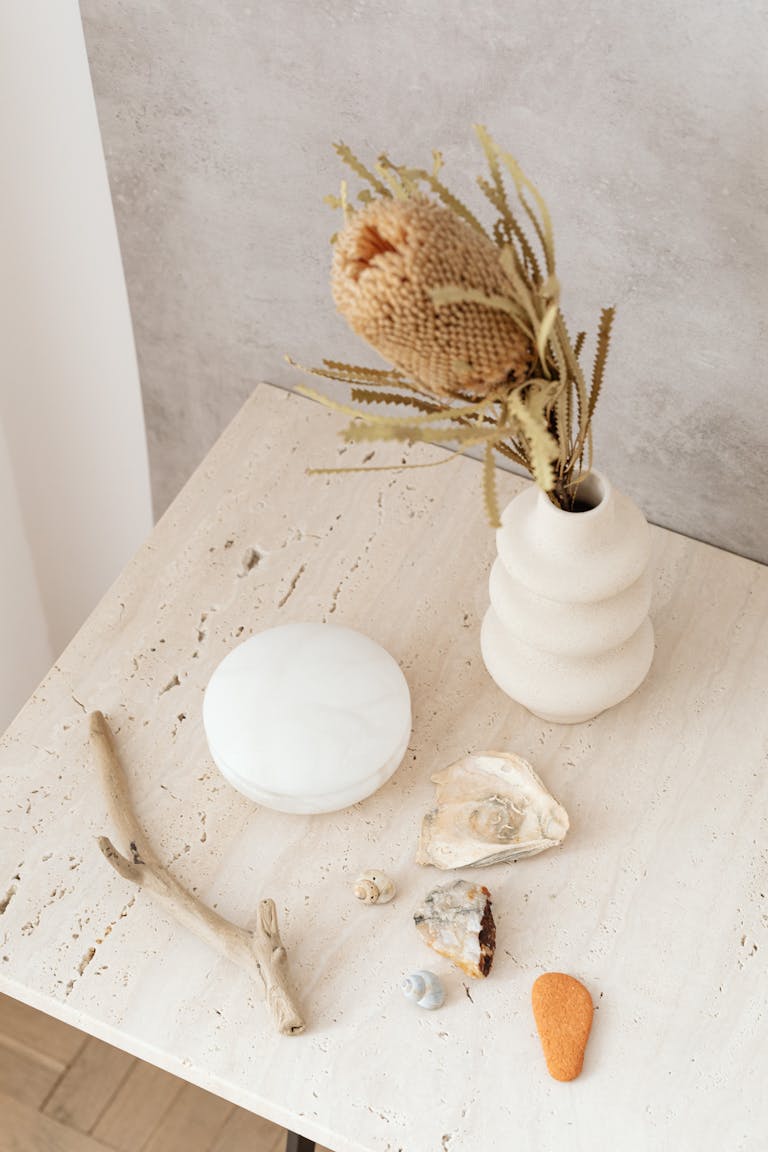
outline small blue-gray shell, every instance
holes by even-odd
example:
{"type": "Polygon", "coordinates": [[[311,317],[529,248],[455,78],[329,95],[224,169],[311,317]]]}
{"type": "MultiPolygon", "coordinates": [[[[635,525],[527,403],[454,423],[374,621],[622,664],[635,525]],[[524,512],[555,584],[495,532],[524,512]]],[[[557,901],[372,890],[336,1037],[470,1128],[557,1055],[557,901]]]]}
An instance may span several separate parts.
{"type": "Polygon", "coordinates": [[[402,993],[407,998],[414,1001],[423,1009],[432,1010],[441,1007],[446,999],[442,983],[437,975],[425,970],[419,970],[405,977],[401,984],[402,993]]]}

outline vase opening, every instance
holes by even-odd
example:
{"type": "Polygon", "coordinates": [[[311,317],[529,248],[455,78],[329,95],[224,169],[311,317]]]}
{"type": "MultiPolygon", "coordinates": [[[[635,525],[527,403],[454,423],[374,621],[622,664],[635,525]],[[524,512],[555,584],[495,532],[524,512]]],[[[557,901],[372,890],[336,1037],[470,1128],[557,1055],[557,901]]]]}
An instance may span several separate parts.
{"type": "Polygon", "coordinates": [[[607,484],[600,475],[592,472],[577,487],[577,497],[571,511],[575,513],[583,513],[595,510],[605,499],[607,492],[607,484]]]}

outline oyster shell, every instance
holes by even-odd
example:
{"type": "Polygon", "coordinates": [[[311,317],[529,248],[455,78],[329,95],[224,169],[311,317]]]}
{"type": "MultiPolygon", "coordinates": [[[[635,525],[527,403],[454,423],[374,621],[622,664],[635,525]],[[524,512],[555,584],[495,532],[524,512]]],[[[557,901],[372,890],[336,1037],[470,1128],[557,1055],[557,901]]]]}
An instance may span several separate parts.
{"type": "Polygon", "coordinates": [[[445,869],[486,865],[520,859],[561,843],[570,827],[567,813],[548,791],[529,763],[515,755],[496,752],[482,752],[468,755],[431,777],[437,787],[437,806],[423,818],[416,863],[445,869]]]}
{"type": "Polygon", "coordinates": [[[414,914],[414,921],[417,929],[427,944],[437,952],[449,959],[469,975],[475,978],[487,977],[493,961],[496,931],[491,908],[490,894],[487,888],[460,879],[430,891],[414,914]]]}

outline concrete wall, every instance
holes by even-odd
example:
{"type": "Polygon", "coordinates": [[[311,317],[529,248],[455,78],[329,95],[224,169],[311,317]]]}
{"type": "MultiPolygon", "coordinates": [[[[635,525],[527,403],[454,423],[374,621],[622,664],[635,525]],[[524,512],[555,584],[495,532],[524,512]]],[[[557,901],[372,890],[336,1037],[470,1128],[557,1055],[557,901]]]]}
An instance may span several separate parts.
{"type": "Polygon", "coordinates": [[[327,286],[329,235],[337,223],[320,198],[337,187],[340,169],[329,144],[338,137],[366,154],[383,148],[411,163],[442,147],[455,185],[469,194],[479,160],[469,125],[480,119],[515,153],[546,194],[555,218],[565,310],[573,326],[594,328],[602,303],[620,305],[608,378],[597,421],[597,463],[659,523],[750,556],[768,560],[765,502],[768,468],[766,145],[768,141],[768,22],[764,5],[700,0],[539,4],[513,0],[158,0],[82,0],[81,5],[134,317],[145,400],[156,506],[161,511],[259,378],[290,387],[298,378],[282,361],[286,350],[305,362],[368,355],[334,312],[327,286]]]}

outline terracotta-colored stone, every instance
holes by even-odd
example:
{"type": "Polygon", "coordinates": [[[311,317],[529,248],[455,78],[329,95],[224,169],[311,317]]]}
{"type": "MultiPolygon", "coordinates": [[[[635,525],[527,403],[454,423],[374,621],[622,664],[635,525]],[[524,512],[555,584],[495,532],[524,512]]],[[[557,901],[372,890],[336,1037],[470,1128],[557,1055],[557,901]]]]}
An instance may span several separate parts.
{"type": "Polygon", "coordinates": [[[534,1015],[549,1073],[555,1079],[561,1081],[571,1081],[580,1075],[593,1017],[593,1004],[588,990],[574,977],[561,973],[545,973],[536,980],[532,989],[532,1002],[534,1015]]]}

